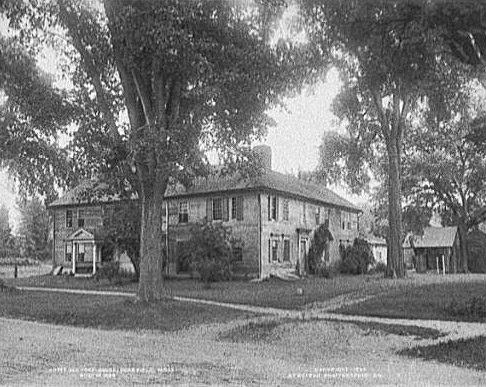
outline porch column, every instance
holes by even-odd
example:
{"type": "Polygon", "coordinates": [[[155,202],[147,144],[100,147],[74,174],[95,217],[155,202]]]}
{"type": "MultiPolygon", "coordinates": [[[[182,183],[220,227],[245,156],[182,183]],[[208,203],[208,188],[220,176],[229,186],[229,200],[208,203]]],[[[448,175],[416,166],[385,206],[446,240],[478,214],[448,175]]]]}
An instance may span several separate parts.
{"type": "Polygon", "coordinates": [[[74,276],[76,269],[77,249],[77,245],[74,241],[72,244],[72,270],[74,276]]]}
{"type": "Polygon", "coordinates": [[[96,267],[97,251],[96,244],[93,240],[93,271],[93,275],[97,274],[96,273],[96,267]]]}

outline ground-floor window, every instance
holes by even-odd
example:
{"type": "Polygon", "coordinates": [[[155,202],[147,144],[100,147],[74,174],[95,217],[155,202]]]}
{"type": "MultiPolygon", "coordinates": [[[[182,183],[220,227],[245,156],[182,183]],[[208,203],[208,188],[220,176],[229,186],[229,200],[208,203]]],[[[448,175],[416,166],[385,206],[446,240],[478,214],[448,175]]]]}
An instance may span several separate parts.
{"type": "Polygon", "coordinates": [[[71,243],[67,243],[65,246],[65,261],[70,262],[72,261],[72,245],[71,243]]]}
{"type": "Polygon", "coordinates": [[[238,262],[244,261],[243,260],[243,251],[242,247],[233,247],[232,251],[233,255],[233,261],[238,262]]]}
{"type": "Polygon", "coordinates": [[[284,246],[283,244],[284,249],[283,254],[283,261],[286,262],[290,262],[290,241],[289,239],[285,239],[284,242],[284,246]]]}
{"type": "Polygon", "coordinates": [[[269,261],[272,262],[278,262],[278,240],[274,239],[270,239],[269,242],[269,261]]]}

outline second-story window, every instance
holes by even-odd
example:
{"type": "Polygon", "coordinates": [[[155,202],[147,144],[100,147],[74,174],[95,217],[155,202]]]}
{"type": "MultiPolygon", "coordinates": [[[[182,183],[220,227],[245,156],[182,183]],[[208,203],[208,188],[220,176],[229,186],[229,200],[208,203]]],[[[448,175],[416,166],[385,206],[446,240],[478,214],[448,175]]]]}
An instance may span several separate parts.
{"type": "Polygon", "coordinates": [[[307,208],[306,203],[303,203],[303,221],[305,224],[306,220],[306,216],[307,208]]]}
{"type": "Polygon", "coordinates": [[[188,223],[188,202],[184,201],[186,202],[179,202],[179,209],[178,213],[179,219],[179,223],[188,223]]]}
{"type": "Polygon", "coordinates": [[[271,194],[268,198],[268,219],[271,220],[278,220],[278,197],[276,196],[271,196],[271,194]]]}
{"type": "Polygon", "coordinates": [[[315,212],[315,221],[316,225],[319,225],[320,223],[320,207],[316,207],[315,212]]]}
{"type": "Polygon", "coordinates": [[[84,228],[85,226],[85,210],[79,209],[78,212],[78,217],[77,221],[78,225],[78,228],[84,228]]]}
{"type": "Polygon", "coordinates": [[[213,199],[212,218],[214,220],[222,220],[223,218],[223,199],[221,198],[215,198],[217,199],[213,199]]]}
{"type": "Polygon", "coordinates": [[[243,220],[243,205],[244,201],[242,196],[237,196],[239,197],[232,197],[231,200],[231,218],[237,220],[243,220]]]}
{"type": "Polygon", "coordinates": [[[288,199],[284,199],[283,202],[283,220],[285,221],[289,221],[289,201],[288,199]]]}
{"type": "Polygon", "coordinates": [[[71,210],[66,210],[66,228],[72,228],[73,226],[73,211],[71,210]]]}

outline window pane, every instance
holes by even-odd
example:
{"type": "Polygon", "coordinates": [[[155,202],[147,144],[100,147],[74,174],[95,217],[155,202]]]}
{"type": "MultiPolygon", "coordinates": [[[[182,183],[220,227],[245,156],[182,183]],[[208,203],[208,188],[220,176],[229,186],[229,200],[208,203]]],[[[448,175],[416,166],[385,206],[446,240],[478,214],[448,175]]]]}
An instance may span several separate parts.
{"type": "Polygon", "coordinates": [[[276,240],[272,240],[272,247],[271,249],[272,261],[278,261],[278,241],[276,240]]]}
{"type": "Polygon", "coordinates": [[[290,240],[284,240],[284,248],[283,259],[285,262],[289,262],[290,260],[290,240]]]}
{"type": "Polygon", "coordinates": [[[188,221],[188,203],[186,202],[180,202],[179,205],[179,223],[187,223],[188,221]]]}
{"type": "Polygon", "coordinates": [[[73,214],[72,210],[67,210],[66,213],[66,226],[67,228],[71,228],[73,223],[73,214]]]}
{"type": "Polygon", "coordinates": [[[288,221],[289,219],[289,200],[287,199],[285,199],[283,203],[283,219],[284,221],[288,221]]]}
{"type": "Polygon", "coordinates": [[[213,220],[222,220],[223,211],[222,210],[222,199],[220,198],[216,198],[218,199],[213,199],[213,220]]]}
{"type": "Polygon", "coordinates": [[[237,219],[237,199],[238,198],[235,197],[231,198],[231,219],[237,219]]]}

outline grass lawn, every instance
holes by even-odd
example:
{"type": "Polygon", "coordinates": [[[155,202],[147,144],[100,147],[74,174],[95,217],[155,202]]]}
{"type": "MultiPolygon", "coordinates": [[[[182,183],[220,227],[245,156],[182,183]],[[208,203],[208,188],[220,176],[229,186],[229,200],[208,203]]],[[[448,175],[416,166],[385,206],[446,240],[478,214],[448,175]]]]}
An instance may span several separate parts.
{"type": "Polygon", "coordinates": [[[173,331],[200,324],[222,322],[251,315],[251,314],[226,308],[195,304],[186,302],[168,301],[151,304],[136,303],[134,299],[123,297],[84,295],[61,293],[52,293],[32,291],[6,290],[0,290],[0,316],[66,325],[107,329],[120,329],[135,330],[142,329],[166,331],[173,331]]]}
{"type": "Polygon", "coordinates": [[[473,338],[451,341],[434,345],[416,347],[403,350],[398,354],[414,357],[422,358],[425,360],[435,360],[444,363],[452,364],[457,366],[471,368],[481,371],[486,371],[486,336],[481,336],[473,338]]]}
{"type": "Polygon", "coordinates": [[[391,289],[388,293],[382,294],[363,302],[341,308],[335,311],[340,313],[395,318],[418,319],[433,319],[463,321],[486,322],[486,313],[454,313],[451,307],[452,304],[458,305],[465,304],[472,299],[483,299],[486,306],[486,276],[475,275],[473,276],[457,276],[458,281],[449,281],[440,283],[426,284],[414,287],[408,286],[397,289],[391,289]]]}
{"type": "MultiPolygon", "coordinates": [[[[467,321],[486,321],[481,315],[471,316],[451,313],[448,307],[453,300],[460,304],[473,297],[486,297],[486,275],[477,274],[440,276],[435,274],[417,274],[413,273],[404,279],[385,279],[381,274],[358,276],[339,276],[331,279],[319,278],[307,278],[292,282],[273,279],[260,282],[236,281],[214,283],[208,290],[200,281],[167,279],[165,284],[171,295],[225,302],[290,309],[304,309],[339,296],[354,298],[373,297],[365,301],[336,310],[341,313],[398,318],[456,320],[467,321]],[[298,289],[303,289],[300,295],[298,289]]],[[[127,280],[121,284],[111,284],[106,280],[99,281],[88,279],[58,276],[40,276],[13,280],[4,280],[8,285],[105,290],[136,292],[138,284],[127,280]]]]}

